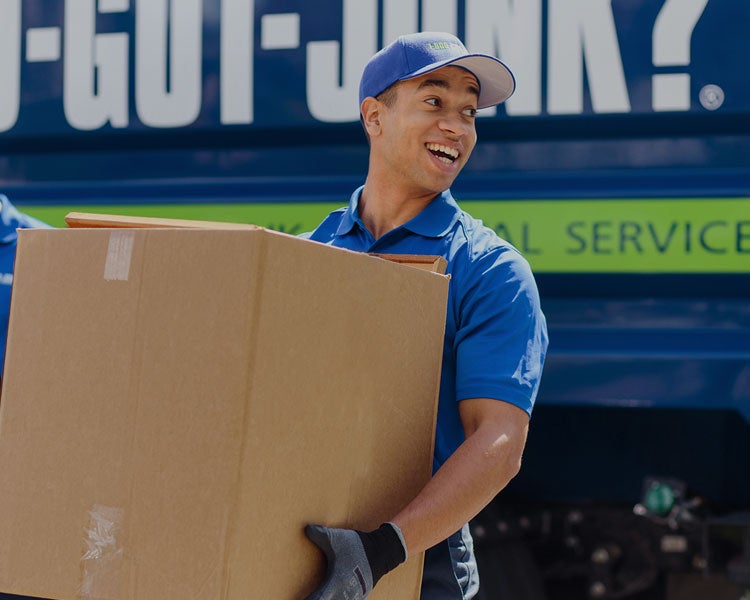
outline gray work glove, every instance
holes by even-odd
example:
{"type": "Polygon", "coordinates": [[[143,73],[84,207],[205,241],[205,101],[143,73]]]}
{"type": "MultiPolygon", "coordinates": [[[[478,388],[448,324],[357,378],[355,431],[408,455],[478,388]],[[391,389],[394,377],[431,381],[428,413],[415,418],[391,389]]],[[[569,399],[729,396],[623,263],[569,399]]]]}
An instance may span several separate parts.
{"type": "Polygon", "coordinates": [[[306,536],[324,552],[327,562],[327,571],[325,580],[319,588],[306,598],[306,600],[363,600],[368,597],[375,585],[381,577],[406,560],[407,555],[406,546],[399,528],[394,523],[385,523],[378,529],[368,533],[346,529],[335,529],[317,525],[308,525],[305,529],[306,536]]]}

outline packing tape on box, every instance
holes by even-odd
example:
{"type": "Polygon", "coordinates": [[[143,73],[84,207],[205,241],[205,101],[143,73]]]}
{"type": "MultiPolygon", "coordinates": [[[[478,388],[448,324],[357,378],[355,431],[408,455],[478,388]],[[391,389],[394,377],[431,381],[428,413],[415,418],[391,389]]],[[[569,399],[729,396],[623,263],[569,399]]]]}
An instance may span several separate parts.
{"type": "Polygon", "coordinates": [[[79,597],[85,600],[108,600],[122,597],[125,555],[121,545],[122,541],[124,510],[120,508],[98,505],[94,505],[89,512],[89,524],[84,529],[86,534],[84,540],[86,550],[82,558],[82,577],[79,597]]]}
{"type": "Polygon", "coordinates": [[[110,233],[108,248],[105,264],[104,277],[105,281],[128,281],[135,236],[134,231],[124,230],[115,230],[110,233]]]}

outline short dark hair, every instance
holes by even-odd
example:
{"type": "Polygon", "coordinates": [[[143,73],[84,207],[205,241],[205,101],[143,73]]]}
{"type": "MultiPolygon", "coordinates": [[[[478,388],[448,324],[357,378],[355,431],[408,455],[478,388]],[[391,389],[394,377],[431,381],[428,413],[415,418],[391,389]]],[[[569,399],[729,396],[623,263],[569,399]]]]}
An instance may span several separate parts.
{"type": "Polygon", "coordinates": [[[390,108],[394,105],[396,100],[397,94],[397,87],[399,82],[397,82],[384,90],[375,98],[390,108]]]}

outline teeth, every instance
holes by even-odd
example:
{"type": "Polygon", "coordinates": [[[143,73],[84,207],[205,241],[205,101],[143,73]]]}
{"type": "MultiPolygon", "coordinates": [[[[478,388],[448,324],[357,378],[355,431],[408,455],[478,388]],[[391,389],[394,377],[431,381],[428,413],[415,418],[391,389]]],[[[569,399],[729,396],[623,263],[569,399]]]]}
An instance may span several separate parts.
{"type": "Polygon", "coordinates": [[[439,159],[447,164],[451,164],[453,160],[458,159],[459,153],[456,149],[446,146],[438,144],[432,143],[426,144],[427,149],[433,152],[438,152],[447,156],[438,156],[439,159]]]}

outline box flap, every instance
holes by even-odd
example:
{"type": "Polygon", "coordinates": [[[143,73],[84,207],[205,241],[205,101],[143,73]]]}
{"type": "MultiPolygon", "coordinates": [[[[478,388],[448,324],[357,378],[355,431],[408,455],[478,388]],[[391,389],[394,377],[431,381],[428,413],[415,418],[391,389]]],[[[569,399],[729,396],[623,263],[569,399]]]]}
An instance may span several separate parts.
{"type": "Polygon", "coordinates": [[[256,225],[237,223],[176,219],[104,214],[73,212],[66,214],[65,221],[69,228],[194,228],[225,229],[257,229],[256,225]]]}
{"type": "MultiPolygon", "coordinates": [[[[198,228],[221,229],[254,229],[260,226],[248,224],[163,218],[145,217],[122,215],[73,212],[66,214],[65,220],[68,227],[73,228],[198,228]]],[[[437,256],[371,253],[371,255],[395,262],[438,273],[444,274],[447,267],[447,262],[444,258],[437,256]]]]}

